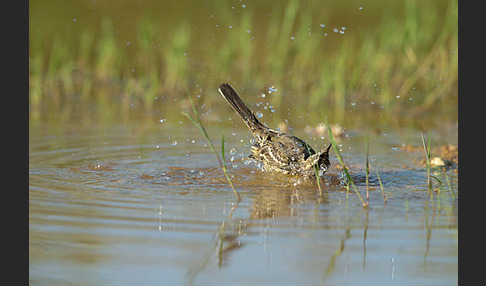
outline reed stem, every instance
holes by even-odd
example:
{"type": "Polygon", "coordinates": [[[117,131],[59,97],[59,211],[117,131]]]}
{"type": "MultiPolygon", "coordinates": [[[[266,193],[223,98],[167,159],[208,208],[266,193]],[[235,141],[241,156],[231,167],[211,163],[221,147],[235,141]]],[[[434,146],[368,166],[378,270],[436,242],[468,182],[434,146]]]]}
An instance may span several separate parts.
{"type": "Polygon", "coordinates": [[[328,132],[328,135],[330,139],[337,157],[339,161],[346,176],[346,178],[349,182],[353,188],[353,189],[364,207],[368,207],[368,203],[364,201],[364,200],[361,195],[347,169],[340,153],[338,145],[335,140],[331,131],[331,129],[327,120],[327,118],[325,118],[325,122],[326,128],[328,132]]]}
{"type": "Polygon", "coordinates": [[[188,94],[188,96],[195,118],[194,118],[189,114],[185,112],[180,112],[185,116],[195,125],[205,138],[213,153],[217,159],[222,169],[224,174],[234,193],[237,199],[237,203],[241,201],[241,198],[238,192],[235,188],[229,175],[227,171],[225,160],[224,147],[224,133],[222,139],[222,155],[223,161],[219,156],[202,123],[192,100],[188,94]]]}

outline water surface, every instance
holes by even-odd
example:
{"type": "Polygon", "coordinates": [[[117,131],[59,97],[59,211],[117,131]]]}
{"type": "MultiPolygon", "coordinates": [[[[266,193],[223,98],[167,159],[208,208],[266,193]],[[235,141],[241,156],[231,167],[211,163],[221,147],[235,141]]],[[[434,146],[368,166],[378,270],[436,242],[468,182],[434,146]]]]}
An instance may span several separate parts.
{"type": "MultiPolygon", "coordinates": [[[[370,135],[371,181],[370,208],[363,208],[353,191],[348,192],[340,182],[335,154],[331,151],[331,168],[323,180],[324,195],[320,196],[314,184],[295,185],[295,181],[261,172],[253,163],[248,161],[250,134],[241,126],[218,124],[206,126],[219,151],[221,134],[225,134],[227,166],[243,201],[237,202],[214,157],[201,135],[185,120],[171,122],[154,119],[149,123],[141,121],[109,123],[96,121],[89,124],[36,123],[31,125],[29,135],[29,281],[34,284],[115,285],[191,285],[283,285],[355,285],[359,283],[378,285],[456,285],[458,273],[458,187],[457,173],[451,170],[445,172],[453,185],[446,184],[444,172],[439,170],[435,174],[443,183],[434,182],[435,191],[430,196],[426,184],[426,171],[418,162],[424,157],[421,149],[407,150],[404,146],[420,146],[420,131],[414,128],[389,128],[370,135]],[[388,199],[385,205],[375,171],[380,173],[388,199]]],[[[365,196],[364,167],[366,133],[362,130],[349,128],[340,142],[340,147],[361,192],[365,196]]],[[[457,144],[457,129],[446,127],[432,129],[433,143],[445,142],[457,144]]],[[[318,149],[329,143],[325,140],[304,132],[303,126],[297,126],[294,133],[318,149]]]]}

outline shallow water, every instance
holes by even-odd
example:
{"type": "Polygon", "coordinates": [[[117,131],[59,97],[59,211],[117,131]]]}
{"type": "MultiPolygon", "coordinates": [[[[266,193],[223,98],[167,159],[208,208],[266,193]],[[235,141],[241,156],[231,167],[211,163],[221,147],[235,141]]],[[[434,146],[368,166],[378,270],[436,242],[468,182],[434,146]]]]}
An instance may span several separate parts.
{"type": "MultiPolygon", "coordinates": [[[[254,284],[277,285],[355,285],[359,283],[386,285],[456,285],[458,274],[458,180],[455,171],[446,171],[453,188],[445,183],[444,171],[436,171],[435,176],[443,182],[434,181],[435,191],[430,197],[426,184],[426,171],[418,163],[423,157],[423,150],[409,151],[404,146],[421,146],[420,131],[412,128],[389,129],[370,135],[371,181],[370,208],[363,208],[352,190],[348,193],[340,181],[337,170],[338,161],[332,151],[330,171],[324,175],[322,198],[318,193],[317,187],[310,183],[299,184],[284,177],[263,173],[251,162],[247,162],[250,134],[242,127],[206,126],[219,151],[221,131],[225,134],[227,164],[235,185],[243,200],[238,204],[209,148],[200,134],[187,122],[159,122],[155,123],[133,122],[77,124],[31,124],[29,135],[29,281],[34,284],[93,284],[242,285],[254,284]],[[388,199],[385,205],[375,171],[380,173],[388,199]]],[[[349,129],[339,146],[361,193],[365,197],[365,131],[349,129]]],[[[457,129],[444,126],[432,132],[433,143],[457,143],[457,129]]],[[[317,149],[329,143],[314,135],[295,132],[317,149]]]]}

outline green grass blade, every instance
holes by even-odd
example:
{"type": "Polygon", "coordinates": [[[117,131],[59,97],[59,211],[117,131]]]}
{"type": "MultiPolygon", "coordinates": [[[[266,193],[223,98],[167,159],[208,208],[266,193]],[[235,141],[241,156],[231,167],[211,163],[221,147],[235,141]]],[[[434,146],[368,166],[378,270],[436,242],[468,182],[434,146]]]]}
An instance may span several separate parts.
{"type": "Polygon", "coordinates": [[[331,131],[331,129],[327,120],[327,118],[325,118],[325,123],[328,133],[328,135],[330,139],[337,157],[345,173],[347,179],[353,188],[353,189],[364,207],[367,207],[368,205],[363,199],[361,195],[347,169],[340,153],[338,145],[335,140],[331,131]]]}
{"type": "Polygon", "coordinates": [[[387,203],[388,195],[385,195],[384,188],[383,184],[378,171],[376,171],[377,179],[378,179],[382,194],[385,204],[387,203]]]}
{"type": "Polygon", "coordinates": [[[367,204],[369,204],[369,135],[367,132],[366,141],[366,164],[365,168],[366,176],[366,192],[367,204]]]}
{"type": "Polygon", "coordinates": [[[240,202],[241,198],[238,192],[235,188],[229,175],[227,171],[225,160],[224,145],[224,133],[222,139],[222,161],[212,143],[200,119],[197,111],[190,96],[188,95],[189,100],[196,119],[192,116],[186,112],[180,112],[185,116],[195,125],[205,138],[213,153],[219,162],[224,174],[234,193],[237,198],[237,201],[240,202]]]}
{"type": "Polygon", "coordinates": [[[428,192],[430,193],[432,189],[432,184],[430,170],[430,140],[431,142],[430,129],[429,131],[428,146],[425,142],[425,141],[422,131],[421,134],[422,143],[424,148],[426,161],[427,178],[427,182],[428,192]]]}

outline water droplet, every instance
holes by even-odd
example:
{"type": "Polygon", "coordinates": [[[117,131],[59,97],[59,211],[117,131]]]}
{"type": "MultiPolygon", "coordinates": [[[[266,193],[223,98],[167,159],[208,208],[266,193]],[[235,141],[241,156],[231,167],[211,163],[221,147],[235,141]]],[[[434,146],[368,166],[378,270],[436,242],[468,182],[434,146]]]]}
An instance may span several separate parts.
{"type": "Polygon", "coordinates": [[[291,40],[294,40],[296,38],[293,36],[291,36],[291,40]]]}
{"type": "Polygon", "coordinates": [[[203,171],[199,171],[199,175],[202,175],[200,176],[204,175],[204,172],[203,171]]]}
{"type": "Polygon", "coordinates": [[[242,8],[246,8],[246,5],[244,4],[242,4],[242,8]]]}
{"type": "Polygon", "coordinates": [[[263,115],[260,111],[256,111],[255,115],[259,118],[262,118],[263,116],[263,115]]]}
{"type": "Polygon", "coordinates": [[[355,106],[356,104],[357,103],[353,102],[352,101],[351,106],[355,106]]]}
{"type": "Polygon", "coordinates": [[[162,118],[158,121],[161,123],[165,122],[167,120],[164,118],[162,118]]]}
{"type": "Polygon", "coordinates": [[[357,9],[362,10],[363,10],[363,7],[361,6],[357,9]]]}
{"type": "Polygon", "coordinates": [[[277,90],[278,89],[273,86],[272,86],[268,88],[269,92],[268,90],[269,93],[276,92],[277,90]]]}
{"type": "Polygon", "coordinates": [[[320,24],[320,27],[324,28],[326,25],[324,24],[320,24]]]}
{"type": "Polygon", "coordinates": [[[333,30],[335,33],[339,32],[339,29],[338,28],[334,28],[333,30]]]}
{"type": "Polygon", "coordinates": [[[236,153],[236,149],[235,148],[231,148],[230,153],[232,155],[236,153]]]}
{"type": "Polygon", "coordinates": [[[340,30],[339,32],[340,34],[344,34],[345,33],[344,30],[340,30]]]}
{"type": "Polygon", "coordinates": [[[73,18],[73,22],[76,22],[78,20],[75,18],[73,18]]]}
{"type": "Polygon", "coordinates": [[[179,143],[175,140],[176,141],[173,141],[172,145],[175,146],[179,143]]]}

